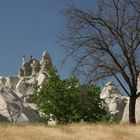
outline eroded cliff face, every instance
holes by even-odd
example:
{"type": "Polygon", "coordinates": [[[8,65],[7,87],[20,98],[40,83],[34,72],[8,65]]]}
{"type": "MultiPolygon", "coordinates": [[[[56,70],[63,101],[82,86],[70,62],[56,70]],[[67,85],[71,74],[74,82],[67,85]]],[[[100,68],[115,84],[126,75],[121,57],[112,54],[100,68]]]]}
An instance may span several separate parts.
{"type": "Polygon", "coordinates": [[[108,82],[110,83],[107,83],[103,89],[101,95],[99,96],[103,99],[104,99],[105,102],[107,107],[110,114],[114,114],[120,116],[118,117],[122,118],[124,110],[125,107],[128,101],[128,97],[122,95],[119,90],[115,85],[113,82],[108,82]]]}
{"type": "MultiPolygon", "coordinates": [[[[121,122],[129,122],[129,99],[125,107],[122,118],[121,122]]],[[[140,121],[140,98],[138,98],[136,102],[135,112],[136,122],[139,123],[140,121]]]]}
{"type": "MultiPolygon", "coordinates": [[[[110,83],[107,83],[103,89],[100,97],[105,100],[106,106],[107,108],[109,113],[111,114],[115,114],[119,116],[121,120],[121,122],[129,122],[129,97],[125,96],[122,95],[119,90],[114,84],[113,82],[108,82],[110,83]]],[[[138,98],[136,102],[136,106],[135,110],[136,114],[136,122],[140,123],[140,98],[138,98]]],[[[139,75],[138,82],[138,93],[140,90],[140,77],[139,75]]]]}
{"type": "Polygon", "coordinates": [[[40,60],[33,59],[32,57],[27,61],[25,57],[25,55],[22,60],[22,65],[19,73],[17,76],[1,77],[0,78],[0,121],[4,121],[2,120],[9,121],[22,123],[26,123],[34,121],[39,115],[37,111],[36,110],[36,105],[28,102],[26,97],[30,94],[33,94],[35,91],[35,87],[37,86],[41,86],[45,83],[45,79],[44,73],[47,73],[52,67],[52,63],[51,58],[48,53],[49,52],[43,52],[42,57],[42,59],[40,60]]]}

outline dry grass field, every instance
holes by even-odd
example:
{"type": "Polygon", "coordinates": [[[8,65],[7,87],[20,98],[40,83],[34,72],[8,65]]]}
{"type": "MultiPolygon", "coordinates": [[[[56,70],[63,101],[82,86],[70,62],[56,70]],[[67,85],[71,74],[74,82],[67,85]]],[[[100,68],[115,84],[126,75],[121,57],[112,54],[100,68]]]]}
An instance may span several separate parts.
{"type": "Polygon", "coordinates": [[[94,125],[80,124],[74,124],[66,126],[60,126],[62,125],[54,126],[32,125],[20,125],[2,124],[4,125],[0,125],[0,140],[140,140],[140,125],[136,126],[124,125],[108,125],[98,124],[94,125]]]}

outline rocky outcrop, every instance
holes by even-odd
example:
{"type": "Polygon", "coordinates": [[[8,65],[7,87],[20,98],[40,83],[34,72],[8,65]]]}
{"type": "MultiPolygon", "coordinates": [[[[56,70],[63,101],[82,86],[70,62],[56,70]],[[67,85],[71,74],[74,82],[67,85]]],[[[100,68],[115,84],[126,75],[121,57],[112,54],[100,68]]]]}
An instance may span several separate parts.
{"type": "Polygon", "coordinates": [[[0,120],[6,121],[7,119],[7,121],[16,122],[24,123],[31,122],[33,121],[35,117],[39,117],[39,115],[35,110],[28,106],[25,106],[23,102],[21,100],[13,91],[8,88],[3,86],[4,85],[0,85],[0,114],[1,118],[0,120]],[[26,110],[30,110],[30,112],[28,111],[28,112],[26,111],[25,113],[25,109],[26,110]],[[32,112],[34,115],[34,117],[31,116],[32,112]]]}
{"type": "MultiPolygon", "coordinates": [[[[114,82],[111,82],[107,83],[103,89],[100,98],[101,96],[102,100],[103,98],[106,104],[106,107],[109,113],[112,114],[117,114],[120,118],[122,123],[127,122],[129,122],[129,97],[127,96],[123,96],[118,89],[113,83],[114,82]]],[[[140,121],[140,96],[136,101],[136,106],[135,110],[136,122],[139,123],[140,121]]],[[[140,90],[140,81],[139,83],[140,79],[140,75],[138,78],[138,93],[140,90]]]]}
{"type": "MultiPolygon", "coordinates": [[[[127,105],[125,107],[122,118],[121,122],[129,122],[129,101],[128,99],[127,105]]],[[[139,123],[140,121],[140,99],[139,97],[136,101],[136,105],[135,112],[136,122],[139,123]]]]}
{"type": "Polygon", "coordinates": [[[101,95],[100,96],[102,100],[103,98],[105,102],[108,110],[110,114],[115,114],[119,116],[121,118],[122,118],[123,112],[126,105],[128,101],[128,97],[122,95],[119,90],[115,85],[113,82],[110,82],[106,84],[102,91],[101,95]]]}
{"type": "Polygon", "coordinates": [[[20,70],[19,75],[21,77],[33,76],[37,76],[39,73],[43,73],[49,71],[50,69],[51,67],[52,69],[52,63],[50,55],[49,56],[48,52],[43,52],[42,57],[42,59],[40,61],[32,58],[32,57],[31,55],[29,61],[27,61],[25,55],[23,56],[22,61],[22,66],[20,70]]]}
{"type": "Polygon", "coordinates": [[[39,113],[36,110],[36,105],[29,102],[28,103],[27,97],[29,94],[33,94],[35,91],[35,87],[37,86],[41,86],[46,82],[45,79],[44,73],[47,73],[52,67],[52,62],[48,52],[43,52],[42,58],[40,61],[32,58],[32,56],[29,57],[31,58],[27,61],[25,57],[26,56],[23,56],[21,69],[20,70],[19,75],[15,76],[4,77],[0,77],[0,122],[5,121],[16,122],[23,123],[27,123],[32,122],[38,118],[39,117],[39,113]]]}

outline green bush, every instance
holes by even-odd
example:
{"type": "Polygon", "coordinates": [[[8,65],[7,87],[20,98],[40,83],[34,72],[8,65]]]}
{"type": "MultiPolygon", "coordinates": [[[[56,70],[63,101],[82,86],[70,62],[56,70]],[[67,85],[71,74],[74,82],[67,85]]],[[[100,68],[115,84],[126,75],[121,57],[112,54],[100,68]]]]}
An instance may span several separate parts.
{"type": "Polygon", "coordinates": [[[80,108],[79,109],[81,115],[84,122],[94,122],[101,121],[104,116],[108,114],[107,113],[104,106],[103,105],[103,101],[100,97],[100,92],[101,94],[100,88],[93,84],[91,85],[83,84],[85,85],[80,85],[80,92],[79,105],[80,108]]]}
{"type": "Polygon", "coordinates": [[[35,94],[31,96],[32,101],[37,104],[38,109],[43,113],[43,120],[45,117],[47,121],[51,118],[58,121],[56,122],[59,123],[64,123],[79,122],[82,120],[86,122],[94,122],[99,121],[101,120],[103,116],[107,114],[103,106],[102,105],[102,101],[100,98],[100,89],[95,85],[89,85],[79,84],[78,80],[75,78],[71,78],[63,80],[62,81],[58,75],[57,76],[57,71],[54,69],[52,69],[49,74],[46,74],[46,79],[47,81],[45,85],[40,89],[38,88],[36,93],[35,94]]]}

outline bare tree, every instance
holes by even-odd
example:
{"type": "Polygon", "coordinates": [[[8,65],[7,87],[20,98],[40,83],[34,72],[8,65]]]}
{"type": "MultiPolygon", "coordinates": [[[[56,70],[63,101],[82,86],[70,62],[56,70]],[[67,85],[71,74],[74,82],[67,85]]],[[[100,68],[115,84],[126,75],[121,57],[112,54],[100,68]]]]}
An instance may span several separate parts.
{"type": "Polygon", "coordinates": [[[7,109],[11,122],[13,123],[17,122],[22,112],[21,104],[15,103],[11,103],[7,102],[7,109]]]}
{"type": "Polygon", "coordinates": [[[74,71],[86,76],[90,81],[96,81],[110,76],[114,76],[126,93],[130,98],[129,107],[129,119],[130,123],[134,124],[136,123],[135,114],[135,106],[136,100],[140,95],[140,93],[138,93],[137,86],[138,81],[137,81],[140,71],[140,55],[139,57],[140,49],[140,0],[99,0],[98,3],[97,9],[91,10],[93,9],[84,9],[74,6],[70,6],[63,11],[67,19],[67,28],[66,32],[63,37],[63,46],[67,49],[69,54],[66,56],[72,56],[72,57],[76,63],[75,68],[74,66],[74,71]],[[125,81],[128,88],[125,87],[123,81],[125,81]]]}

